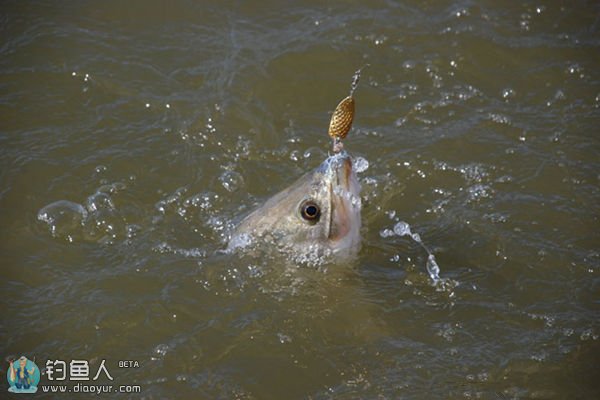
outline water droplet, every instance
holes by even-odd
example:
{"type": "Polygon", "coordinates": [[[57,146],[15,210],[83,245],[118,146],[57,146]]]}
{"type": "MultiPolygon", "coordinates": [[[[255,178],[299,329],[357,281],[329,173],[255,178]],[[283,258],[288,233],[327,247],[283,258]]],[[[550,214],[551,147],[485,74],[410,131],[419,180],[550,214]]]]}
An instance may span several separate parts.
{"type": "Polygon", "coordinates": [[[127,238],[133,238],[143,229],[138,225],[134,224],[130,224],[126,226],[126,234],[127,238]]]}
{"type": "Polygon", "coordinates": [[[511,119],[507,116],[499,114],[491,113],[487,115],[489,116],[489,118],[494,122],[501,124],[511,125],[511,119]]]}
{"type": "Polygon", "coordinates": [[[385,230],[380,231],[380,235],[382,238],[386,238],[389,237],[394,236],[394,231],[391,230],[386,228],[387,229],[383,229],[385,230]]]}
{"type": "Polygon", "coordinates": [[[284,344],[285,343],[290,343],[292,340],[293,339],[289,336],[282,333],[278,333],[277,335],[280,342],[280,343],[284,344]]]}
{"type": "Polygon", "coordinates": [[[509,88],[505,88],[502,92],[502,96],[506,101],[515,97],[516,93],[513,89],[509,88]]]}
{"type": "Polygon", "coordinates": [[[348,193],[348,194],[350,198],[350,202],[353,207],[353,208],[357,209],[356,208],[360,209],[362,206],[362,202],[361,198],[350,193],[348,193]]]}
{"type": "Polygon", "coordinates": [[[409,224],[403,221],[399,221],[394,227],[393,230],[396,235],[400,236],[411,235],[411,232],[409,224]]]}
{"type": "Polygon", "coordinates": [[[407,118],[403,117],[399,118],[395,121],[395,126],[399,127],[405,124],[407,120],[407,118]]]}
{"type": "Polygon", "coordinates": [[[249,246],[253,243],[252,238],[249,234],[245,233],[243,233],[238,235],[234,235],[229,242],[227,250],[227,252],[230,252],[236,249],[241,249],[245,248],[249,246]]]}
{"type": "Polygon", "coordinates": [[[583,69],[578,63],[574,63],[569,65],[568,64],[566,71],[569,74],[575,74],[579,73],[583,71],[583,69]]]}
{"type": "Polygon", "coordinates": [[[404,69],[409,70],[414,69],[415,67],[415,62],[410,60],[406,60],[402,65],[404,69]]]}
{"type": "Polygon", "coordinates": [[[557,100],[562,100],[566,99],[566,96],[563,91],[559,89],[560,90],[557,90],[554,96],[554,99],[557,100]]]}
{"type": "Polygon", "coordinates": [[[386,36],[382,36],[374,40],[375,45],[380,45],[384,43],[387,39],[387,37],[386,36]]]}
{"type": "MultiPolygon", "coordinates": [[[[162,359],[167,353],[169,349],[169,346],[166,344],[158,344],[154,349],[154,353],[158,358],[158,359],[162,359]]],[[[157,359],[156,358],[153,357],[153,359],[157,359]]]]}
{"type": "Polygon", "coordinates": [[[89,212],[93,213],[103,209],[108,210],[114,210],[115,206],[111,198],[108,194],[100,192],[96,192],[96,193],[88,197],[86,201],[86,207],[89,212]]]}
{"type": "Polygon", "coordinates": [[[590,328],[583,331],[580,336],[580,340],[585,341],[587,341],[591,339],[596,340],[598,339],[598,335],[594,333],[593,329],[590,328]]]}
{"type": "Polygon", "coordinates": [[[469,11],[465,7],[454,12],[454,16],[457,18],[459,18],[465,16],[469,16],[469,11]]]}
{"type": "Polygon", "coordinates": [[[369,168],[369,163],[365,158],[358,156],[360,157],[355,158],[353,164],[354,168],[357,173],[361,173],[365,171],[369,168]]]}
{"type": "Polygon", "coordinates": [[[300,154],[299,150],[293,150],[290,154],[290,159],[293,161],[298,161],[300,159],[299,154],[300,154]]]}

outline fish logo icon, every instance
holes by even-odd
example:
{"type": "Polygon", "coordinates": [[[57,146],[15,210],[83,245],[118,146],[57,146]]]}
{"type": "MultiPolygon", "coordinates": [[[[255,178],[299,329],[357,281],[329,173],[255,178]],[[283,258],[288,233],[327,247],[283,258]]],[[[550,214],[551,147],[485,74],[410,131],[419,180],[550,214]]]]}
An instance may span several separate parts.
{"type": "Polygon", "coordinates": [[[40,371],[37,365],[33,361],[28,359],[24,356],[22,356],[16,360],[9,359],[8,361],[10,365],[7,371],[7,378],[9,385],[8,391],[14,393],[36,393],[38,389],[38,384],[40,380],[40,371]]]}

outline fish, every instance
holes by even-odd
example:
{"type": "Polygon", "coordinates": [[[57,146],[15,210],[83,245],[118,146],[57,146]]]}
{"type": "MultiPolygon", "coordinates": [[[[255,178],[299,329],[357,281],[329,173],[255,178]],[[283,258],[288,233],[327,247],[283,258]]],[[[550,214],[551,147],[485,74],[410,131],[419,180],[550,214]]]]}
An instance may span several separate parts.
{"type": "Polygon", "coordinates": [[[360,186],[351,155],[344,149],[330,155],[317,168],[301,177],[287,188],[271,197],[262,205],[243,218],[231,236],[228,246],[228,250],[265,245],[290,255],[293,260],[301,263],[314,264],[330,259],[347,259],[356,256],[360,248],[361,207],[360,186]]]}
{"type": "Polygon", "coordinates": [[[354,94],[360,78],[362,68],[355,72],[351,86],[350,94],[339,103],[331,117],[328,134],[333,140],[333,153],[314,170],[303,176],[286,189],[275,195],[241,221],[228,244],[228,251],[264,244],[290,255],[297,262],[309,264],[318,264],[332,257],[339,259],[350,259],[358,253],[360,246],[361,211],[360,186],[351,155],[345,150],[342,142],[350,130],[354,119],[355,107],[354,94]]]}

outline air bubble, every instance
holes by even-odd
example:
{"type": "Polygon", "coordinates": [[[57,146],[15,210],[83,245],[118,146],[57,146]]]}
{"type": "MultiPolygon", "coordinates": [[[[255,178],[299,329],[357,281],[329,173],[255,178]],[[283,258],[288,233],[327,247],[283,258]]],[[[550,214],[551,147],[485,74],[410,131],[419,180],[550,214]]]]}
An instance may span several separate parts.
{"type": "Polygon", "coordinates": [[[394,236],[395,232],[387,228],[381,231],[380,230],[380,235],[382,238],[386,238],[394,236]]]}
{"type": "Polygon", "coordinates": [[[37,216],[38,220],[47,224],[53,237],[63,237],[72,240],[72,234],[75,229],[82,226],[87,218],[88,214],[87,210],[80,204],[65,200],[59,200],[40,209],[37,216]]]}
{"type": "Polygon", "coordinates": [[[224,188],[228,191],[231,192],[237,191],[242,185],[243,187],[244,181],[242,175],[237,172],[233,171],[226,171],[218,178],[224,188]]]}
{"type": "Polygon", "coordinates": [[[115,206],[112,200],[108,194],[100,192],[98,192],[88,197],[86,201],[86,207],[89,212],[95,212],[103,209],[110,210],[114,210],[115,206]]]}
{"type": "Polygon", "coordinates": [[[393,229],[394,233],[399,236],[411,235],[411,232],[409,224],[403,221],[401,221],[396,224],[393,229]]]}

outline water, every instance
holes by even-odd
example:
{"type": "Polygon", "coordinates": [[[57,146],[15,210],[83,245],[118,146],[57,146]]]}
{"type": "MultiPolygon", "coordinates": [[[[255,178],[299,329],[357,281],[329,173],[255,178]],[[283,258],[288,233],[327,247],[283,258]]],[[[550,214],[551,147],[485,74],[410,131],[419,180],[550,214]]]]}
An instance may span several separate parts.
{"type": "Polygon", "coordinates": [[[142,394],[101,396],[128,398],[485,398],[599,398],[599,187],[600,61],[599,6],[593,2],[408,2],[354,3],[236,3],[45,3],[4,2],[1,9],[0,64],[0,187],[2,278],[1,355],[25,354],[43,366],[46,360],[88,359],[93,372],[104,358],[116,384],[141,385],[142,394]],[[327,157],[329,113],[348,92],[353,71],[366,64],[357,93],[355,125],[343,145],[360,160],[363,213],[363,246],[354,264],[301,268],[257,254],[223,254],[228,233],[241,216],[327,157]],[[432,260],[418,243],[393,231],[404,220],[436,258],[432,260]],[[118,360],[139,360],[139,368],[118,368],[118,360]],[[431,284],[436,264],[443,284],[431,284]]]}

